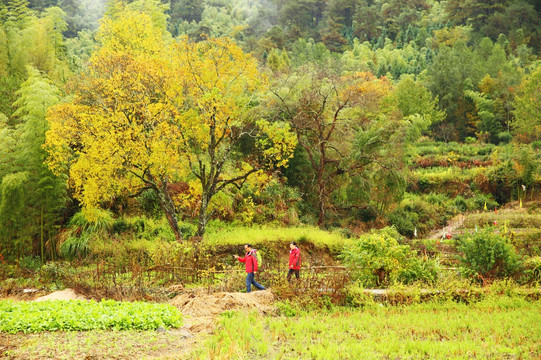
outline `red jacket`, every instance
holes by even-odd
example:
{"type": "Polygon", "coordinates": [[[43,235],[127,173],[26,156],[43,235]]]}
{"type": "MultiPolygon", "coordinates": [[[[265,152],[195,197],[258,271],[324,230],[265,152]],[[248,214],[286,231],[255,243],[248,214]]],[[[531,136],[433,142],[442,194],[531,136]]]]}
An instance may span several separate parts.
{"type": "Polygon", "coordinates": [[[258,268],[257,256],[256,255],[255,250],[253,250],[247,253],[246,253],[245,257],[241,258],[239,256],[238,260],[243,263],[245,263],[245,269],[246,273],[248,273],[257,272],[258,268]]]}
{"type": "Polygon", "coordinates": [[[297,248],[293,248],[295,249],[290,250],[289,259],[289,269],[298,270],[299,270],[301,265],[301,261],[300,250],[297,248]]]}

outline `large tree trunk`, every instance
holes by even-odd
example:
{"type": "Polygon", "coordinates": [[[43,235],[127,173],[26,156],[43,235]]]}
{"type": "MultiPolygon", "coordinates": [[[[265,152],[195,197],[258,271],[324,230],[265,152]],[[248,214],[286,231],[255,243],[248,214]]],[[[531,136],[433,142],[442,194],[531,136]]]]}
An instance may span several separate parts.
{"type": "Polygon", "coordinates": [[[210,200],[207,194],[203,194],[199,211],[198,227],[196,236],[197,234],[198,238],[203,236],[206,230],[206,226],[208,222],[207,210],[210,200]]]}
{"type": "MultiPolygon", "coordinates": [[[[325,183],[326,179],[324,178],[325,166],[327,165],[326,150],[324,141],[320,141],[321,144],[319,148],[319,162],[317,170],[317,187],[318,195],[317,193],[318,205],[318,212],[319,210],[318,219],[318,227],[324,227],[326,205],[325,201],[326,193],[326,187],[325,183]]],[[[319,138],[323,138],[322,134],[319,138]]]]}
{"type": "Polygon", "coordinates": [[[319,228],[324,226],[325,218],[325,210],[326,206],[325,201],[325,186],[324,182],[323,177],[318,175],[318,190],[317,188],[318,194],[317,198],[318,204],[318,224],[319,228]]]}
{"type": "Polygon", "coordinates": [[[181,242],[183,241],[183,237],[178,225],[178,221],[177,221],[175,208],[172,200],[167,189],[167,183],[165,182],[161,189],[155,189],[159,198],[160,203],[163,210],[166,216],[168,222],[175,236],[177,241],[181,242]]]}

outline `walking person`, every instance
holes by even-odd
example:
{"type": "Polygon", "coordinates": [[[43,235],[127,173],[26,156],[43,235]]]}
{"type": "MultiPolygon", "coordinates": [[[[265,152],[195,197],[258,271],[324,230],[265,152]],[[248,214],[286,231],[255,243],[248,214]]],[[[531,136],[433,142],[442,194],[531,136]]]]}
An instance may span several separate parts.
{"type": "Polygon", "coordinates": [[[300,251],[295,241],[290,243],[289,264],[289,269],[287,277],[287,280],[290,281],[291,279],[292,274],[295,274],[297,280],[299,280],[300,275],[300,271],[301,261],[300,251]]]}
{"type": "Polygon", "coordinates": [[[253,284],[257,289],[261,290],[265,290],[265,287],[255,281],[254,277],[257,272],[258,268],[258,264],[256,250],[252,248],[251,244],[247,244],[243,246],[246,252],[245,257],[240,257],[237,255],[233,255],[237,260],[245,264],[245,270],[247,274],[246,280],[246,284],[247,292],[251,292],[251,285],[253,284]]]}

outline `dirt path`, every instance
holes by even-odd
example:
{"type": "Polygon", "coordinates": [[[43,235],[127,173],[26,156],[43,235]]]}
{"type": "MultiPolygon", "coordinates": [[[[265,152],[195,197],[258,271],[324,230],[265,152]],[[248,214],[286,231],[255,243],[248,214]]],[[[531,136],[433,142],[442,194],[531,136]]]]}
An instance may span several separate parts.
{"type": "Polygon", "coordinates": [[[451,234],[451,237],[455,233],[457,229],[462,228],[465,220],[465,215],[461,214],[452,218],[444,228],[436,230],[430,233],[426,238],[431,239],[440,239],[445,237],[446,235],[451,234]]]}

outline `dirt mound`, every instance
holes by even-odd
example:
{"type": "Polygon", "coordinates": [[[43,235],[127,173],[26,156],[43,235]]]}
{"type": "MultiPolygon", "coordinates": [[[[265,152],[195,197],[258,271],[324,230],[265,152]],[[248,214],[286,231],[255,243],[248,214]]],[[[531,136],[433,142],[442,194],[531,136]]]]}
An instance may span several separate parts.
{"type": "Polygon", "coordinates": [[[34,301],[38,302],[42,301],[53,300],[87,300],[87,298],[77,293],[72,289],[64,289],[66,290],[58,291],[54,292],[48,295],[36,298],[34,301]]]}
{"type": "Polygon", "coordinates": [[[250,310],[254,309],[264,313],[272,312],[273,308],[274,297],[271,291],[266,290],[262,291],[254,291],[250,293],[231,293],[223,292],[212,294],[206,294],[186,293],[179,295],[170,301],[171,304],[179,309],[183,314],[195,317],[201,317],[214,316],[228,310],[250,310]]]}

